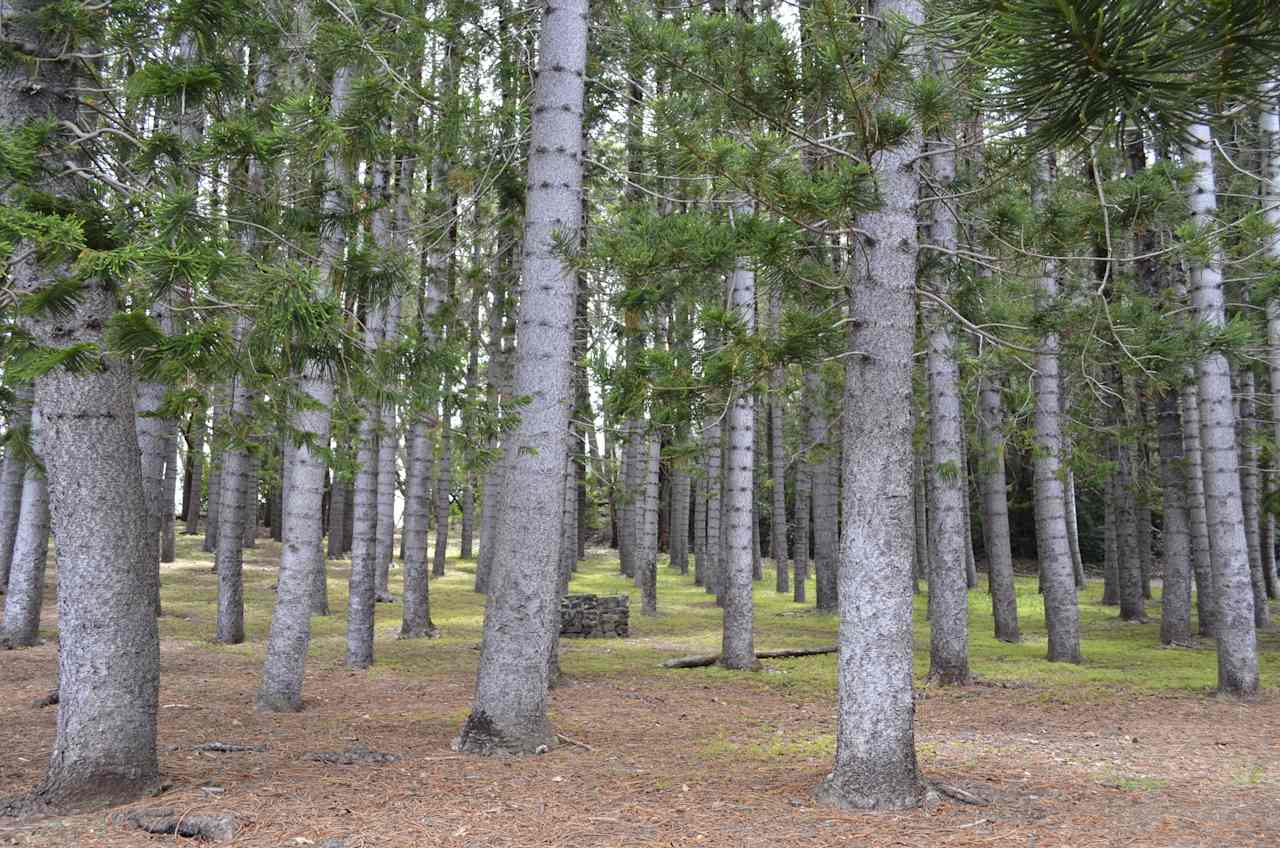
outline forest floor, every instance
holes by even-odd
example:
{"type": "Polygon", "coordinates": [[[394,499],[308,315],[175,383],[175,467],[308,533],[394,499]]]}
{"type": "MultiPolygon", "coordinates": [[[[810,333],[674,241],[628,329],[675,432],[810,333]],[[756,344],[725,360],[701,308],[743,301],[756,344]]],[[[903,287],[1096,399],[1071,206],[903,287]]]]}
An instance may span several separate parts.
{"type": "MultiPolygon", "coordinates": [[[[263,715],[253,710],[279,548],[267,539],[246,553],[247,644],[231,647],[212,644],[217,582],[195,538],[182,537],[178,562],[164,567],[159,745],[166,792],[135,806],[164,805],[184,814],[232,812],[240,824],[234,846],[273,848],[314,845],[487,847],[492,846],[1069,846],[1280,846],[1280,632],[1262,633],[1264,695],[1246,705],[1212,695],[1216,666],[1212,644],[1166,650],[1158,644],[1158,624],[1121,624],[1092,584],[1080,601],[1086,663],[1078,667],[1046,664],[1043,615],[1032,578],[1019,581],[1019,605],[1024,643],[1009,646],[992,640],[989,598],[980,588],[971,597],[971,657],[978,684],[962,689],[920,689],[916,741],[925,778],[968,790],[990,802],[976,807],[945,798],[926,809],[900,814],[850,814],[815,805],[810,792],[830,767],[834,749],[834,656],[768,661],[760,673],[661,669],[661,659],[718,649],[719,612],[693,580],[661,569],[659,617],[632,616],[631,639],[564,641],[562,665],[568,681],[553,693],[553,722],[567,742],[544,755],[522,759],[476,759],[449,750],[471,698],[484,600],[470,590],[474,563],[450,559],[448,575],[431,583],[432,614],[442,634],[434,640],[398,641],[399,605],[379,605],[376,668],[355,674],[342,668],[347,562],[331,564],[329,586],[334,615],[317,619],[306,683],[307,710],[297,715],[263,715]],[[332,765],[303,759],[309,753],[362,747],[399,756],[390,764],[332,765]],[[254,748],[237,754],[195,751],[210,741],[254,748]]],[[[46,645],[0,657],[0,796],[20,792],[40,781],[54,736],[56,709],[33,707],[56,683],[56,604],[46,604],[46,645]]],[[[0,822],[0,846],[152,846],[196,843],[114,825],[100,812],[20,823],[0,822]]],[[[774,593],[772,571],[757,586],[757,650],[814,646],[834,641],[835,621],[774,593]]],[[[628,592],[607,552],[595,550],[574,580],[573,591],[628,592]]],[[[917,603],[917,670],[921,687],[927,663],[928,633],[922,598],[917,603]]]]}

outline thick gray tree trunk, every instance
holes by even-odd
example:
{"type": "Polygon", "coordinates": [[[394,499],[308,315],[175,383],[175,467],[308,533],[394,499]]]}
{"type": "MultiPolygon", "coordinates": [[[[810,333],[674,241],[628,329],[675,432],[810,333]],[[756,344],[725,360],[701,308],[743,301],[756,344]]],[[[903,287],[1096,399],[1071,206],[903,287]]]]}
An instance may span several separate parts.
{"type": "MultiPolygon", "coordinates": [[[[1049,330],[1041,337],[1036,358],[1035,395],[1035,466],[1034,479],[1037,546],[1040,562],[1048,638],[1047,656],[1050,661],[1080,662],[1079,620],[1074,571],[1067,539],[1062,460],[1063,440],[1060,396],[1059,341],[1057,331],[1049,330]]],[[[1038,301],[1047,307],[1058,295],[1058,269],[1054,260],[1045,260],[1037,284],[1038,301]]],[[[1033,194],[1033,202],[1039,209],[1046,202],[1048,189],[1054,177],[1054,158],[1052,152],[1041,159],[1033,194]]]]}
{"type": "Polygon", "coordinates": [[[260,514],[261,466],[260,444],[257,450],[249,450],[244,481],[244,489],[242,497],[242,511],[243,515],[241,544],[244,549],[257,548],[257,532],[260,514]]]}
{"type": "Polygon", "coordinates": [[[327,559],[341,559],[345,552],[343,548],[343,529],[349,504],[347,502],[347,488],[344,482],[334,473],[330,491],[329,530],[327,544],[327,559]]]}
{"type": "MultiPolygon", "coordinates": [[[[1104,487],[1104,585],[1101,603],[1105,606],[1118,606],[1120,602],[1119,577],[1121,553],[1120,547],[1120,524],[1119,520],[1120,506],[1115,474],[1109,474],[1104,487]]],[[[1108,457],[1110,461],[1115,462],[1115,449],[1113,445],[1108,445],[1108,457]]]]}
{"type": "MultiPolygon", "coordinates": [[[[22,321],[35,344],[60,351],[77,344],[96,345],[101,352],[96,368],[73,371],[58,367],[35,380],[34,405],[40,412],[39,448],[44,461],[55,548],[58,560],[59,684],[56,731],[46,775],[30,797],[0,805],[0,815],[77,808],[132,801],[159,783],[155,721],[158,709],[159,645],[156,611],[158,576],[154,561],[154,537],[149,542],[135,419],[133,380],[126,364],[106,353],[105,329],[116,309],[117,289],[109,280],[91,276],[78,282],[77,295],[63,312],[42,311],[22,321]]],[[[95,44],[68,42],[66,32],[45,24],[60,14],[61,5],[47,0],[14,0],[2,12],[5,40],[29,56],[51,57],[43,61],[7,61],[0,65],[0,131],[6,133],[38,121],[50,127],[38,168],[27,186],[52,201],[44,209],[95,204],[95,188],[78,179],[59,174],[65,161],[75,162],[83,149],[72,142],[79,116],[78,59],[58,58],[70,50],[96,53],[95,44]]],[[[41,250],[24,239],[15,244],[7,275],[13,291],[22,298],[67,280],[69,271],[55,251],[41,250]]]]}
{"type": "Polygon", "coordinates": [[[3,469],[0,473],[0,591],[4,590],[9,581],[11,559],[19,525],[23,492],[25,487],[26,465],[23,452],[17,447],[16,440],[30,426],[32,400],[35,390],[29,383],[15,388],[15,398],[13,415],[9,423],[8,437],[12,440],[5,452],[3,469]]]}
{"type": "Polygon", "coordinates": [[[1141,579],[1139,546],[1141,539],[1138,528],[1136,502],[1133,449],[1129,444],[1120,444],[1115,447],[1116,464],[1115,483],[1119,510],[1117,515],[1119,535],[1118,586],[1121,621],[1146,621],[1141,579]]]}
{"type": "MultiPolygon", "coordinates": [[[[919,132],[911,132],[896,146],[879,152],[871,159],[882,202],[880,209],[859,217],[866,270],[852,288],[849,340],[843,418],[844,529],[839,562],[839,611],[835,766],[816,793],[821,800],[851,809],[898,809],[918,806],[924,795],[914,744],[912,670],[912,469],[911,379],[915,321],[914,296],[916,272],[918,179],[914,164],[922,148],[919,132]]],[[[923,5],[917,0],[882,0],[868,4],[868,12],[884,26],[923,24],[923,5]]],[[[874,32],[869,49],[873,57],[888,48],[889,32],[874,32]]],[[[885,104],[905,112],[904,102],[885,104]]]]}
{"type": "Polygon", "coordinates": [[[556,741],[547,716],[549,662],[556,647],[558,624],[559,513],[563,510],[566,439],[572,403],[572,333],[577,275],[563,262],[556,244],[576,242],[581,219],[582,162],[581,147],[588,20],[587,0],[567,0],[547,8],[541,29],[528,156],[528,192],[519,311],[521,327],[513,393],[531,399],[520,411],[520,421],[506,438],[507,474],[498,519],[491,590],[488,596],[474,705],[455,745],[459,750],[475,753],[532,753],[556,741]]]}
{"type": "MultiPolygon", "coordinates": [[[[1230,369],[1224,353],[1214,350],[1197,362],[1204,489],[1216,605],[1214,623],[1218,647],[1218,688],[1222,693],[1251,698],[1258,690],[1258,659],[1251,580],[1241,494],[1230,369]]],[[[1185,152],[1190,165],[1199,168],[1188,192],[1192,223],[1204,233],[1212,229],[1217,212],[1211,130],[1206,124],[1193,124],[1188,130],[1191,139],[1185,152]]],[[[1207,263],[1191,263],[1191,301],[1200,321],[1214,329],[1226,324],[1221,255],[1216,252],[1207,263]]]]}
{"type": "MultiPolygon", "coordinates": [[[[753,393],[744,389],[731,399],[727,417],[728,435],[728,461],[726,471],[725,519],[728,523],[723,592],[724,605],[723,632],[720,665],[730,669],[751,670],[759,668],[754,649],[753,565],[754,485],[755,418],[753,393]]],[[[755,331],[755,273],[747,257],[739,257],[729,283],[729,310],[749,334],[755,331]]],[[[735,207],[736,216],[745,217],[752,215],[751,202],[741,200],[735,207]]]]}
{"type": "MultiPolygon", "coordinates": [[[[40,619],[43,603],[49,532],[49,507],[47,482],[40,468],[34,465],[26,465],[22,491],[18,529],[12,552],[12,564],[7,585],[0,636],[0,647],[9,648],[29,647],[37,644],[40,619]]],[[[39,456],[40,411],[36,409],[31,411],[31,437],[33,446],[39,456]]]]}
{"type": "MultiPolygon", "coordinates": [[[[257,695],[257,708],[270,711],[299,711],[302,707],[302,689],[305,663],[310,635],[310,618],[317,591],[318,577],[323,579],[326,562],[322,545],[323,525],[321,510],[327,469],[324,455],[304,442],[293,447],[283,512],[284,534],[275,601],[268,638],[262,680],[257,695]]],[[[335,145],[326,152],[324,167],[326,186],[321,209],[330,226],[324,228],[319,246],[318,295],[324,298],[334,291],[334,276],[342,272],[346,239],[344,220],[350,177],[341,151],[335,145]]],[[[324,362],[307,362],[297,380],[297,387],[312,403],[293,412],[293,426],[308,437],[310,444],[327,447],[330,443],[331,413],[334,397],[334,383],[324,362]]],[[[344,65],[335,71],[330,94],[329,118],[340,123],[350,99],[356,69],[344,65]]]]}
{"type": "MultiPolygon", "coordinates": [[[[362,406],[363,415],[358,426],[357,445],[357,467],[353,506],[355,518],[349,585],[346,665],[352,668],[365,668],[373,664],[375,609],[378,598],[378,525],[380,520],[379,499],[379,436],[381,409],[376,400],[366,399],[362,406]]],[[[382,307],[370,306],[366,312],[364,345],[367,353],[375,351],[380,341],[385,314],[382,307]]]]}
{"type": "Polygon", "coordinates": [[[989,581],[996,637],[999,641],[1017,643],[1020,639],[1009,524],[1005,459],[1004,411],[1000,390],[990,378],[982,378],[979,387],[978,427],[981,456],[978,467],[983,503],[984,546],[987,552],[989,581]]]}

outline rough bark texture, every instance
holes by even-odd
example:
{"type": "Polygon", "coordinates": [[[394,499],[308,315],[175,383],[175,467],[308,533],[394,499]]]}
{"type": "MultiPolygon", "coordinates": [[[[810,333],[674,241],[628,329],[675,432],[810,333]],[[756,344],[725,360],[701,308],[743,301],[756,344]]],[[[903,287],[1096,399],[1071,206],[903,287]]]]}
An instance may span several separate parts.
{"type": "Polygon", "coordinates": [[[164,439],[165,470],[161,496],[161,529],[159,558],[161,563],[173,563],[176,558],[176,533],[175,520],[178,452],[177,447],[177,423],[171,420],[170,425],[164,439]]]}
{"type": "MultiPolygon", "coordinates": [[[[380,407],[374,402],[366,400],[358,429],[357,466],[353,507],[355,518],[349,585],[346,664],[352,668],[365,668],[373,663],[373,652],[375,607],[378,597],[378,539],[377,526],[380,518],[378,506],[379,449],[378,438],[380,407]]],[[[366,315],[364,344],[366,351],[375,350],[380,340],[383,316],[380,308],[372,307],[366,315]]]]}
{"type": "MultiPolygon", "coordinates": [[[[395,403],[383,401],[379,407],[377,434],[376,523],[375,532],[376,584],[377,602],[390,602],[394,600],[389,590],[389,575],[394,552],[396,473],[396,459],[399,443],[395,403]]],[[[398,343],[400,298],[393,296],[384,307],[379,344],[390,347],[398,343]]],[[[373,226],[375,242],[390,249],[391,237],[388,216],[375,213],[373,226]]],[[[384,194],[388,192],[389,172],[382,180],[384,194]]],[[[388,375],[382,379],[390,381],[394,378],[388,375]]]]}
{"type": "MultiPolygon", "coordinates": [[[[106,354],[104,331],[116,307],[116,293],[109,281],[92,277],[79,282],[78,297],[65,311],[33,314],[23,322],[36,344],[57,350],[87,342],[103,351],[97,367],[73,372],[60,367],[36,379],[34,401],[41,414],[40,441],[59,568],[59,686],[56,734],[46,776],[30,798],[35,806],[73,808],[132,800],[157,783],[156,726],[159,660],[155,599],[159,593],[153,539],[149,545],[133,401],[133,380],[125,364],[106,354]]],[[[58,58],[70,49],[95,53],[95,45],[67,43],[62,32],[43,23],[60,12],[59,4],[42,0],[17,0],[5,7],[5,40],[43,61],[9,61],[0,66],[0,129],[7,131],[32,121],[48,121],[52,128],[40,168],[29,186],[56,203],[95,203],[93,187],[57,172],[82,149],[70,143],[79,115],[75,59],[58,58]]],[[[20,297],[65,280],[67,268],[24,240],[15,245],[7,277],[20,297]]]]}
{"type": "MultiPolygon", "coordinates": [[[[929,534],[932,541],[928,566],[930,642],[930,680],[945,685],[966,685],[970,679],[967,651],[968,645],[966,491],[962,445],[963,415],[959,391],[960,376],[950,318],[938,302],[926,298],[921,308],[925,326],[930,419],[929,468],[931,501],[929,534]]],[[[958,245],[956,222],[948,205],[938,198],[931,205],[930,241],[944,250],[954,252],[958,245]]],[[[955,155],[946,151],[955,141],[939,137],[931,139],[931,145],[940,149],[931,158],[935,191],[947,193],[955,177],[955,155]]],[[[935,297],[945,300],[950,294],[953,269],[951,261],[943,259],[931,284],[935,297]]]]}
{"type": "Polygon", "coordinates": [[[707,561],[707,489],[705,473],[700,472],[692,482],[693,526],[694,585],[704,586],[707,561]]]}
{"type": "Polygon", "coordinates": [[[471,753],[531,753],[555,742],[547,716],[549,662],[556,645],[559,616],[557,587],[560,539],[558,515],[562,510],[567,431],[572,403],[572,334],[576,276],[556,252],[558,238],[573,244],[580,224],[582,176],[581,137],[588,17],[586,0],[567,0],[547,8],[541,29],[529,151],[527,208],[521,281],[519,345],[514,380],[515,395],[531,398],[504,445],[509,467],[497,524],[494,574],[488,599],[474,705],[455,746],[471,753]]]}
{"type": "MultiPolygon", "coordinates": [[[[242,566],[242,548],[246,515],[245,501],[251,460],[246,445],[234,436],[223,451],[219,483],[221,488],[215,562],[218,579],[218,592],[216,641],[226,644],[238,644],[244,641],[244,612],[242,566]]],[[[235,376],[229,386],[230,403],[228,408],[227,423],[232,432],[241,437],[250,412],[248,387],[241,376],[235,376]]],[[[233,332],[238,345],[249,330],[248,318],[239,318],[233,332]]]]}
{"type": "Polygon", "coordinates": [[[1006,642],[1019,642],[1020,638],[1010,536],[1005,465],[1005,447],[1003,402],[999,389],[992,380],[985,378],[980,381],[978,422],[981,457],[978,465],[983,503],[984,546],[987,552],[989,581],[996,639],[1006,642]]]}
{"type": "MultiPolygon", "coordinates": [[[[728,433],[728,461],[726,471],[725,519],[728,523],[725,556],[723,634],[720,665],[734,669],[757,669],[753,637],[753,515],[755,433],[754,396],[750,391],[741,391],[730,403],[727,419],[728,433]]],[[[729,308],[748,333],[754,332],[755,273],[746,257],[739,257],[730,281],[729,308]]],[[[740,203],[734,208],[737,216],[748,216],[753,212],[749,203],[740,203]]]]}
{"type": "Polygon", "coordinates": [[[644,476],[643,544],[638,551],[637,574],[642,592],[642,614],[657,615],[658,506],[659,500],[661,443],[659,434],[654,432],[646,435],[643,442],[644,476]]]}
{"type": "Polygon", "coordinates": [[[689,570],[689,532],[691,480],[683,464],[673,465],[671,476],[671,510],[669,552],[670,558],[670,567],[682,575],[687,575],[689,570]]]}
{"type": "Polygon", "coordinates": [[[806,599],[806,588],[810,564],[810,551],[812,484],[812,468],[806,456],[802,456],[797,467],[794,509],[795,519],[795,537],[793,549],[793,602],[804,603],[806,599]]]}
{"type": "MultiPolygon", "coordinates": [[[[1214,621],[1218,647],[1218,689],[1226,694],[1251,698],[1258,690],[1258,661],[1252,591],[1239,476],[1230,369],[1224,353],[1212,351],[1197,363],[1205,499],[1216,605],[1214,621]]],[[[1192,223],[1204,232],[1215,226],[1216,202],[1211,130],[1205,124],[1194,124],[1188,129],[1191,140],[1186,151],[1190,163],[1199,169],[1189,190],[1192,223]]],[[[1191,265],[1192,304],[1200,320],[1213,329],[1226,325],[1226,317],[1220,255],[1215,254],[1208,263],[1191,265]]]]}
{"type": "Polygon", "coordinates": [[[1165,644],[1190,644],[1191,638],[1192,558],[1190,524],[1187,507],[1186,466],[1177,395],[1167,390],[1161,392],[1156,400],[1163,507],[1164,570],[1162,599],[1161,641],[1165,644]]]}
{"type": "Polygon", "coordinates": [[[1252,372],[1243,367],[1239,379],[1239,413],[1237,419],[1237,432],[1239,445],[1241,494],[1248,556],[1253,593],[1255,626],[1262,629],[1270,624],[1269,607],[1263,570],[1261,547],[1260,491],[1258,465],[1260,458],[1254,435],[1254,408],[1255,382],[1252,372]]]}
{"type": "Polygon", "coordinates": [[[706,489],[706,541],[705,546],[706,564],[703,570],[703,585],[706,593],[718,596],[722,580],[721,569],[722,547],[722,475],[721,424],[717,418],[704,428],[704,440],[706,489]]]}
{"type": "MultiPolygon", "coordinates": [[[[912,676],[912,487],[911,378],[915,320],[914,297],[917,246],[916,201],[919,186],[914,163],[922,147],[919,134],[912,131],[896,146],[878,153],[871,159],[882,202],[879,210],[860,217],[867,271],[854,284],[850,305],[851,324],[843,422],[844,531],[840,554],[837,680],[836,751],[834,768],[818,789],[819,799],[850,809],[894,809],[918,806],[925,794],[915,754],[912,676]]],[[[899,16],[909,26],[923,23],[923,5],[917,0],[870,2],[868,11],[882,21],[899,16]]],[[[887,33],[873,35],[870,51],[884,50],[887,33]]]]}
{"type": "Polygon", "coordinates": [[[809,372],[804,377],[806,391],[810,398],[808,426],[810,448],[818,453],[811,465],[811,494],[813,514],[813,556],[815,575],[815,597],[817,609],[826,612],[835,612],[837,605],[837,549],[838,473],[834,456],[836,449],[831,443],[829,432],[830,426],[820,374],[809,372]]]}
{"type": "Polygon", "coordinates": [[[1145,621],[1145,611],[1141,580],[1139,547],[1140,541],[1137,524],[1137,518],[1133,454],[1132,448],[1127,444],[1120,444],[1115,448],[1116,464],[1116,486],[1118,507],[1119,551],[1118,578],[1120,618],[1125,621],[1145,621]]]}
{"type": "Polygon", "coordinates": [[[449,532],[452,480],[453,482],[453,461],[452,432],[449,422],[451,412],[446,401],[441,419],[440,448],[440,455],[436,465],[436,480],[434,490],[434,503],[436,527],[435,543],[432,565],[432,576],[444,576],[449,532]]]}
{"type": "MultiPolygon", "coordinates": [[[[1040,562],[1048,638],[1047,656],[1050,661],[1080,662],[1079,622],[1074,573],[1067,538],[1062,460],[1063,437],[1060,402],[1059,343],[1058,333],[1050,328],[1041,337],[1036,357],[1035,396],[1035,463],[1034,482],[1037,546],[1040,562]]],[[[1045,260],[1037,284],[1038,301],[1044,306],[1052,303],[1058,292],[1057,268],[1054,260],[1045,260]]],[[[1046,154],[1040,165],[1034,195],[1036,206],[1043,206],[1055,166],[1052,154],[1046,154]]]]}

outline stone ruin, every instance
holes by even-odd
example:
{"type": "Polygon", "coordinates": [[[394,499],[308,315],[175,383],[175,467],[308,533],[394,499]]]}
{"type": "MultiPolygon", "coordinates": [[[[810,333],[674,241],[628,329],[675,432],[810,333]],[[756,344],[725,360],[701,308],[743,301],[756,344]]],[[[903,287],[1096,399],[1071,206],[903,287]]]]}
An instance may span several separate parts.
{"type": "Polygon", "coordinates": [[[625,637],[629,635],[629,595],[601,596],[590,594],[568,594],[561,600],[561,625],[560,632],[561,636],[584,638],[604,638],[625,637]]]}

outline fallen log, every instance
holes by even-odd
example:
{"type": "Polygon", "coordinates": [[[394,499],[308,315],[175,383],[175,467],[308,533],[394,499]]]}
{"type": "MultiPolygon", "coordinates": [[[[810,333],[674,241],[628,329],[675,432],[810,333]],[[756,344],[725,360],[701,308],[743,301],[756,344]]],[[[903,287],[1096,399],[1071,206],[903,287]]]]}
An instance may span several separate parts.
{"type": "MultiPolygon", "coordinates": [[[[814,656],[835,653],[838,649],[836,645],[827,645],[814,648],[788,649],[756,652],[756,659],[775,659],[814,656]]],[[[660,665],[664,668],[694,668],[711,666],[718,662],[721,654],[707,654],[682,657],[665,661],[660,665]]]]}

